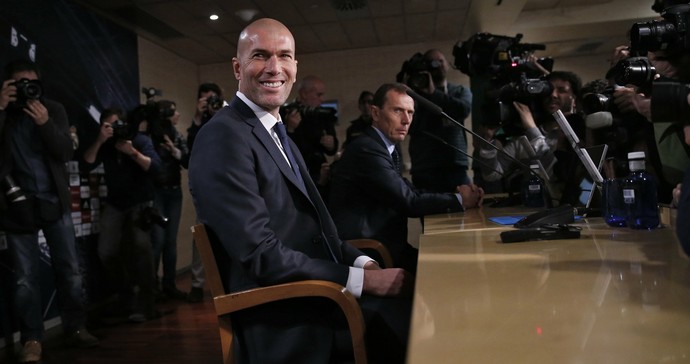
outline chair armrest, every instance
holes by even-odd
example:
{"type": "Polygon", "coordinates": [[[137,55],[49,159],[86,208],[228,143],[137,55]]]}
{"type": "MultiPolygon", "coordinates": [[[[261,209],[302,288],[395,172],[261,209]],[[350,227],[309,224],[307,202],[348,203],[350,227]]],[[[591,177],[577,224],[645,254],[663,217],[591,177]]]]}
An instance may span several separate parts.
{"type": "Polygon", "coordinates": [[[387,248],[381,243],[377,240],[373,239],[353,239],[348,241],[346,242],[361,250],[364,249],[370,249],[374,250],[382,257],[383,263],[386,268],[390,268],[394,267],[394,263],[392,257],[389,252],[387,248]]]}
{"type": "Polygon", "coordinates": [[[364,340],[365,325],[361,309],[355,297],[342,286],[333,282],[320,280],[306,280],[258,288],[214,297],[214,303],[216,311],[219,316],[266,303],[282,300],[301,297],[322,297],[329,298],[337,304],[345,315],[353,341],[356,363],[366,363],[366,352],[364,340]]]}

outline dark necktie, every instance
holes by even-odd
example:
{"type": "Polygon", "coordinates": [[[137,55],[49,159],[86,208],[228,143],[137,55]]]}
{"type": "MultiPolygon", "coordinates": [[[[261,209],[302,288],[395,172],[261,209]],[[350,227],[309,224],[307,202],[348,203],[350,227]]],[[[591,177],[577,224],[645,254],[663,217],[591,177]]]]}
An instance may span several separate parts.
{"type": "Polygon", "coordinates": [[[300,173],[299,168],[292,152],[288,139],[285,126],[282,122],[275,123],[274,130],[278,136],[292,169],[301,185],[304,186],[304,182],[302,178],[300,173]]]}
{"type": "Polygon", "coordinates": [[[401,172],[401,168],[400,156],[397,150],[397,149],[394,148],[393,153],[392,151],[391,155],[393,162],[393,164],[395,169],[398,173],[399,175],[401,172]]]}

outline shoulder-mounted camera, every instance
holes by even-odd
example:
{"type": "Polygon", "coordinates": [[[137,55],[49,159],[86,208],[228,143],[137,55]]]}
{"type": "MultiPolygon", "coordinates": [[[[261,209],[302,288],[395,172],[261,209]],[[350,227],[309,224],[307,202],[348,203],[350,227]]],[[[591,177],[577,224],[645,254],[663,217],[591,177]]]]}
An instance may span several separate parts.
{"type": "Polygon", "coordinates": [[[422,53],[417,52],[408,60],[404,61],[401,69],[396,76],[396,82],[404,83],[416,90],[427,88],[429,85],[430,80],[429,73],[441,67],[438,61],[427,61],[422,53]]]}

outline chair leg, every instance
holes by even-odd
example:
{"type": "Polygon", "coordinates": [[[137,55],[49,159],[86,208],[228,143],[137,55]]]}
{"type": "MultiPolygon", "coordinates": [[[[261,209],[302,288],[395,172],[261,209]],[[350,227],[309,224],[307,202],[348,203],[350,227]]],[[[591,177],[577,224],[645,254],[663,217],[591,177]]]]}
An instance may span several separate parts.
{"type": "Polygon", "coordinates": [[[218,317],[219,324],[219,328],[223,358],[223,364],[233,364],[233,333],[231,323],[229,319],[225,319],[221,317],[218,317]]]}

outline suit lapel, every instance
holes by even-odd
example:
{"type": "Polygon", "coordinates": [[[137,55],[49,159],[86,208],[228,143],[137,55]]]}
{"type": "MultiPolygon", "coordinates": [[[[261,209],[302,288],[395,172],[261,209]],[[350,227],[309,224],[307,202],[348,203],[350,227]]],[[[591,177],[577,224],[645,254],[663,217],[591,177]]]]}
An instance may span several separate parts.
{"type": "MultiPolygon", "coordinates": [[[[238,98],[236,96],[231,102],[230,106],[236,109],[242,115],[243,119],[253,127],[252,131],[255,136],[269,153],[269,154],[285,178],[296,187],[307,197],[309,197],[308,193],[298,181],[296,176],[283,155],[276,143],[248,105],[247,105],[238,98]]],[[[297,157],[300,171],[307,169],[303,162],[302,164],[297,157]]],[[[290,141],[293,154],[299,149],[290,141]]],[[[306,178],[311,178],[308,175],[306,178]]],[[[305,178],[303,174],[303,179],[305,178]]]]}

